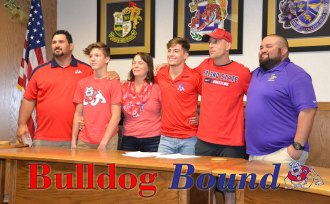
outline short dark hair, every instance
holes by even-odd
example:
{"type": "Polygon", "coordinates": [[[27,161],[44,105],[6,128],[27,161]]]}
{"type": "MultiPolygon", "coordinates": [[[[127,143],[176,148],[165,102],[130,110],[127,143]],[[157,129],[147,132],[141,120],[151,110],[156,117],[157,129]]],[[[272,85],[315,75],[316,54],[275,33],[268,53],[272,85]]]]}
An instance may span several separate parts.
{"type": "Polygon", "coordinates": [[[273,36],[279,38],[281,43],[283,47],[289,48],[289,44],[288,41],[284,36],[276,34],[270,34],[266,36],[263,38],[268,37],[272,37],[273,36]]]}
{"type": "Polygon", "coordinates": [[[89,55],[92,49],[96,48],[102,50],[103,53],[105,57],[110,57],[110,50],[108,46],[101,42],[96,42],[94,43],[93,43],[87,46],[83,51],[85,55],[89,55]]]}
{"type": "Polygon", "coordinates": [[[52,38],[56,35],[62,34],[65,35],[68,42],[69,43],[73,43],[72,37],[70,33],[68,31],[64,30],[58,30],[54,32],[52,36],[52,38]]]}
{"type": "MultiPolygon", "coordinates": [[[[154,83],[154,73],[153,71],[154,67],[153,62],[153,58],[148,54],[144,52],[137,52],[137,54],[133,57],[133,61],[136,56],[140,56],[143,61],[147,63],[148,69],[147,75],[145,79],[145,81],[151,82],[154,83]]],[[[135,77],[133,73],[132,69],[131,69],[128,76],[128,81],[134,81],[135,79],[135,77]]]]}
{"type": "Polygon", "coordinates": [[[184,38],[178,37],[176,37],[174,38],[169,41],[168,40],[167,47],[168,49],[174,45],[178,45],[177,44],[181,45],[183,49],[187,52],[189,52],[190,47],[190,43],[184,38]]]}

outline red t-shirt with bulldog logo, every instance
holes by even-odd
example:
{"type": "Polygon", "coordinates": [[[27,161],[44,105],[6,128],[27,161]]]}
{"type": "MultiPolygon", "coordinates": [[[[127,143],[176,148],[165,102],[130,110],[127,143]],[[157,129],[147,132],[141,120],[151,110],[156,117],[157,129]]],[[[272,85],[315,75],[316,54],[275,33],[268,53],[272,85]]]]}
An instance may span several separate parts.
{"type": "MultiPolygon", "coordinates": [[[[111,110],[111,105],[120,104],[122,95],[121,89],[121,85],[119,80],[109,80],[105,78],[101,79],[95,79],[94,76],[90,76],[79,81],[77,88],[75,92],[73,102],[79,104],[83,104],[83,115],[85,126],[79,133],[78,138],[83,141],[88,143],[95,144],[99,144],[104,136],[105,132],[112,115],[111,110]]],[[[117,130],[116,130],[113,135],[117,135],[117,130]]]]}

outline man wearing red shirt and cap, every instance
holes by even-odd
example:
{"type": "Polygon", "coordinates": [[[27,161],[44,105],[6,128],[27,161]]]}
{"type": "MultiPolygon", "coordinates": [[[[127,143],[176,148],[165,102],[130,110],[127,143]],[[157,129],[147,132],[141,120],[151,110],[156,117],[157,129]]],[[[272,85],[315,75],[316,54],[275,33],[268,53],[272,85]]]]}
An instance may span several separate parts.
{"type": "MultiPolygon", "coordinates": [[[[243,65],[229,59],[229,53],[232,43],[232,37],[230,33],[223,29],[216,29],[211,33],[203,35],[202,41],[209,43],[209,52],[210,58],[204,60],[195,70],[200,73],[202,80],[202,98],[200,106],[200,114],[199,125],[197,134],[198,140],[196,144],[196,155],[215,156],[225,157],[246,158],[246,152],[244,136],[244,117],[243,98],[247,91],[251,78],[250,70],[243,65]]],[[[226,203],[234,198],[235,192],[224,192],[226,203]]]]}

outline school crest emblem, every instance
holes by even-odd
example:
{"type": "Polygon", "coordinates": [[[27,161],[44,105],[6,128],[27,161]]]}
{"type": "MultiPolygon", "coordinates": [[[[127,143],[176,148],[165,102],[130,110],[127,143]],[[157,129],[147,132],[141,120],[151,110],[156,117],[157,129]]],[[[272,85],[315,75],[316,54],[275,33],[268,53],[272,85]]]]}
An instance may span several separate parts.
{"type": "Polygon", "coordinates": [[[122,11],[113,13],[114,23],[114,31],[110,33],[108,37],[109,37],[110,41],[117,43],[127,43],[135,39],[137,35],[136,29],[139,23],[139,21],[142,21],[142,17],[140,15],[142,8],[137,7],[137,4],[133,2],[130,2],[128,7],[124,8],[122,11]]]}
{"type": "Polygon", "coordinates": [[[126,12],[127,13],[120,12],[116,12],[113,14],[115,22],[114,25],[114,31],[117,36],[121,37],[125,37],[132,29],[132,24],[130,20],[130,14],[126,12]]]}
{"type": "Polygon", "coordinates": [[[190,29],[190,35],[193,39],[197,41],[201,41],[203,35],[212,32],[215,28],[224,28],[224,21],[227,17],[228,14],[227,9],[228,4],[227,0],[192,0],[189,4],[190,13],[194,14],[193,15],[188,26],[190,29]]]}
{"type": "Polygon", "coordinates": [[[279,3],[279,9],[280,13],[278,16],[278,20],[282,25],[283,29],[292,29],[299,33],[306,34],[312,33],[320,29],[324,25],[327,20],[329,16],[329,0],[281,0],[279,3]]]}
{"type": "Polygon", "coordinates": [[[277,78],[276,74],[272,74],[269,78],[268,81],[275,81],[276,77],[277,78]]]}

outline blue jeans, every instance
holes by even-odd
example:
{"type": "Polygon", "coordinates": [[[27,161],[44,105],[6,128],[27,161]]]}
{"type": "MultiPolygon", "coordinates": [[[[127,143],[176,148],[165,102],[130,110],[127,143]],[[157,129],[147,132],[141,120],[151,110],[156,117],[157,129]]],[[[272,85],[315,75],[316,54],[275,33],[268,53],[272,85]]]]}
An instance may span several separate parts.
{"type": "Polygon", "coordinates": [[[173,154],[178,153],[186,155],[195,155],[195,145],[197,141],[197,137],[195,136],[194,136],[190,138],[182,139],[172,137],[164,136],[166,135],[161,135],[160,144],[159,142],[158,152],[163,153],[169,154],[173,154]]]}
{"type": "Polygon", "coordinates": [[[160,136],[156,136],[148,138],[138,138],[131,136],[124,136],[123,134],[121,145],[121,150],[132,151],[151,152],[157,152],[159,143],[160,141],[160,136]]]}

